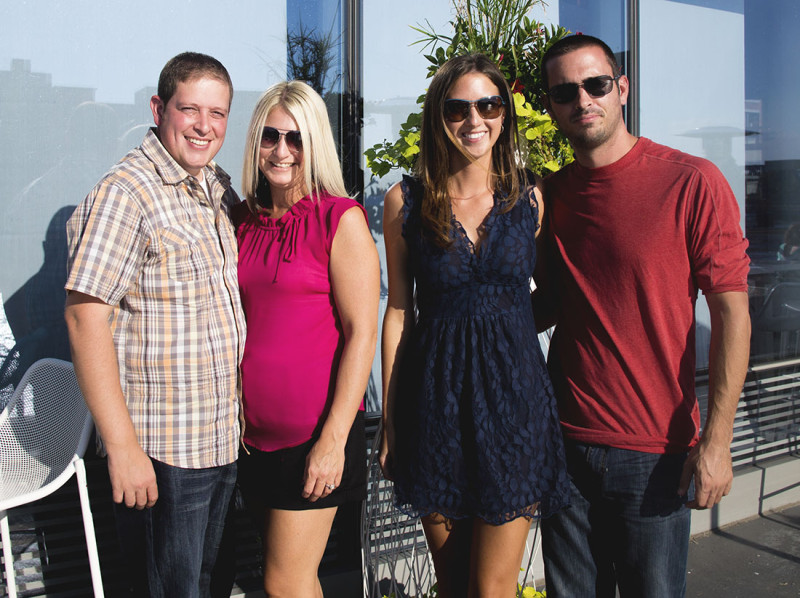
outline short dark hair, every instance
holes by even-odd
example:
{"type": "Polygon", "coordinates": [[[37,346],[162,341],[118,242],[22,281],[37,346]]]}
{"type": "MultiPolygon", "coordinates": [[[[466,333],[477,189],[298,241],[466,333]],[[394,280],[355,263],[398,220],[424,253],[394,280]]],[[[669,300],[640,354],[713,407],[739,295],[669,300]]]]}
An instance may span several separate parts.
{"type": "Polygon", "coordinates": [[[547,68],[547,63],[558,57],[586,47],[598,47],[602,49],[615,76],[620,74],[620,67],[614,54],[610,47],[604,42],[598,38],[589,35],[575,34],[563,38],[557,41],[547,49],[542,58],[540,71],[542,79],[543,89],[545,92],[549,90],[549,82],[547,68]]]}
{"type": "Polygon", "coordinates": [[[233,87],[231,79],[227,70],[217,59],[205,54],[194,52],[183,52],[170,59],[163,68],[159,77],[157,93],[163,103],[167,104],[175,92],[179,83],[206,77],[215,78],[229,87],[230,102],[233,96],[233,87]]]}

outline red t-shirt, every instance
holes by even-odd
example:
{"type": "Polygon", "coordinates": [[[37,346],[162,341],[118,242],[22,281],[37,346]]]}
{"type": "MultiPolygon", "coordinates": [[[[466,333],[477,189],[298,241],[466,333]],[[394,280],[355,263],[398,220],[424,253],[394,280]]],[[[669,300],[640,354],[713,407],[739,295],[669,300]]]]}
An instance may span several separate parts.
{"type": "Polygon", "coordinates": [[[558,323],[551,344],[549,362],[565,436],[576,441],[654,453],[684,451],[696,442],[700,423],[695,388],[695,305],[698,289],[707,292],[746,291],[749,260],[745,252],[747,245],[740,228],[738,204],[722,173],[710,162],[641,138],[621,160],[602,168],[588,169],[575,162],[545,180],[554,262],[553,292],[559,297],[558,323]]]}
{"type": "Polygon", "coordinates": [[[364,209],[352,199],[328,196],[313,199],[309,195],[298,202],[283,216],[277,219],[253,215],[243,202],[233,212],[239,247],[238,277],[241,297],[247,323],[247,334],[241,367],[243,407],[245,422],[244,441],[260,450],[269,451],[296,446],[310,439],[333,395],[339,361],[344,341],[334,299],[329,272],[330,251],[342,214],[356,206],[367,218],[364,209]]]}

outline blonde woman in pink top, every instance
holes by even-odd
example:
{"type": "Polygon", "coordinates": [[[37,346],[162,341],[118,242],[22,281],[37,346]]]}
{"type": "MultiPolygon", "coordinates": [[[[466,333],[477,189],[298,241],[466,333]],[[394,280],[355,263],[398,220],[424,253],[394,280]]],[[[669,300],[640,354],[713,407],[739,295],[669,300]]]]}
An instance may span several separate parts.
{"type": "Polygon", "coordinates": [[[234,212],[239,248],[239,283],[248,329],[241,369],[245,426],[239,462],[239,483],[248,505],[263,520],[264,586],[267,596],[322,597],[317,573],[338,505],[366,497],[366,452],[364,432],[363,399],[376,346],[379,287],[379,261],[363,207],[347,196],[325,105],[319,95],[306,83],[292,81],[275,84],[258,100],[249,127],[244,161],[242,189],[246,199],[234,212]]]}

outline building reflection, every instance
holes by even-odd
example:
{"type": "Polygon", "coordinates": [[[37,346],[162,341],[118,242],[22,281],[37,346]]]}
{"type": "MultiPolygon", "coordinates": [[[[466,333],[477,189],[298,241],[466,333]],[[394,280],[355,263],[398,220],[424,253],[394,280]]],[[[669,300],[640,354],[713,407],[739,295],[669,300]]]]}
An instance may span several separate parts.
{"type": "MultiPolygon", "coordinates": [[[[144,87],[136,92],[130,104],[96,102],[94,88],[53,86],[51,74],[33,72],[30,60],[13,59],[9,70],[0,71],[0,102],[3,106],[0,135],[13,142],[0,145],[0,160],[5,165],[0,178],[0,243],[3,267],[0,271],[0,294],[4,302],[6,339],[0,345],[0,365],[8,375],[20,365],[47,356],[70,359],[63,318],[64,295],[63,286],[66,276],[66,245],[64,225],[75,205],[80,202],[105,172],[132,148],[138,146],[152,122],[149,100],[156,92],[155,87],[144,87]],[[11,351],[16,356],[6,364],[6,355],[11,351]]],[[[251,110],[261,92],[235,92],[225,145],[218,160],[231,175],[234,186],[238,185],[244,137],[251,110]]]]}

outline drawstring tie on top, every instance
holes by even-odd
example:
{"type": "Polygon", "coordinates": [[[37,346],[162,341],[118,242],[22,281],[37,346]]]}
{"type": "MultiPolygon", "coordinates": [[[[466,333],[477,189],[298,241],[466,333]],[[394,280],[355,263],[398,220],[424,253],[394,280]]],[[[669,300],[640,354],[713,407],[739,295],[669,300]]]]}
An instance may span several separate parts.
{"type": "Polygon", "coordinates": [[[280,249],[278,255],[273,282],[277,282],[280,265],[283,261],[291,262],[296,252],[297,238],[299,233],[300,225],[299,218],[294,214],[290,212],[285,220],[281,221],[279,235],[280,249]]]}

